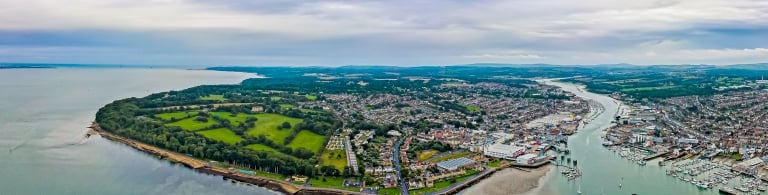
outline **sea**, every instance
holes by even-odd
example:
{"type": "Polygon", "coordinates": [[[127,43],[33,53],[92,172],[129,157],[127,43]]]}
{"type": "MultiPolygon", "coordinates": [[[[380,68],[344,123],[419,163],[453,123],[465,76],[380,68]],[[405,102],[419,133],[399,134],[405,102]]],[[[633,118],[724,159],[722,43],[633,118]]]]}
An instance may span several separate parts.
{"type": "Polygon", "coordinates": [[[198,70],[134,68],[90,68],[67,67],[61,68],[26,69],[0,69],[0,195],[99,194],[121,195],[168,194],[202,194],[206,195],[223,194],[279,194],[264,188],[226,181],[220,176],[206,175],[138,151],[127,146],[95,136],[85,140],[84,136],[98,109],[104,105],[118,99],[144,96],[157,92],[183,89],[203,84],[236,84],[247,78],[260,77],[254,74],[198,70]]]}
{"type": "MultiPolygon", "coordinates": [[[[259,77],[254,74],[197,70],[137,68],[113,68],[65,67],[48,69],[0,69],[0,195],[97,194],[124,195],[143,194],[203,194],[207,195],[224,194],[278,194],[264,188],[226,181],[220,176],[206,175],[138,151],[127,146],[98,137],[84,138],[88,126],[94,119],[96,111],[104,105],[118,99],[145,96],[152,93],[173,90],[179,90],[203,84],[235,84],[245,79],[259,77]]],[[[569,139],[570,158],[577,160],[583,176],[575,180],[569,180],[559,174],[560,168],[555,167],[543,180],[541,186],[527,194],[576,194],[580,187],[582,194],[718,194],[716,190],[703,190],[665,174],[664,169],[652,163],[646,166],[640,166],[635,163],[621,158],[601,145],[600,131],[609,126],[612,116],[618,109],[618,103],[605,96],[576,90],[576,86],[568,84],[559,84],[567,90],[585,98],[595,100],[604,105],[606,112],[569,139]]]]}

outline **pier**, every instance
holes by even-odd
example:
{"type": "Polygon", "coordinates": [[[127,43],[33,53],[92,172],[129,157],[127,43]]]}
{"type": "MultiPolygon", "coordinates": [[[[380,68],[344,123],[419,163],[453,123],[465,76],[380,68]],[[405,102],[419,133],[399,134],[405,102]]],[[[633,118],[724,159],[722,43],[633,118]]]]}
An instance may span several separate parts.
{"type": "Polygon", "coordinates": [[[647,161],[652,160],[665,155],[669,154],[669,152],[664,152],[662,153],[658,153],[654,155],[653,155],[642,159],[645,161],[647,161]]]}

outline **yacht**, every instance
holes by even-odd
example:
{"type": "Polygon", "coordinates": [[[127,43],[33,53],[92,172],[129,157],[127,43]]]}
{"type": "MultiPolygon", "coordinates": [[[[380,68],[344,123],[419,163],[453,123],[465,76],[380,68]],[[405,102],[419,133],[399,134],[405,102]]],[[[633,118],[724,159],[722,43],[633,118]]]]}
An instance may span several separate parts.
{"type": "Polygon", "coordinates": [[[579,187],[577,191],[578,194],[582,194],[581,190],[581,186],[579,182],[579,187]]]}

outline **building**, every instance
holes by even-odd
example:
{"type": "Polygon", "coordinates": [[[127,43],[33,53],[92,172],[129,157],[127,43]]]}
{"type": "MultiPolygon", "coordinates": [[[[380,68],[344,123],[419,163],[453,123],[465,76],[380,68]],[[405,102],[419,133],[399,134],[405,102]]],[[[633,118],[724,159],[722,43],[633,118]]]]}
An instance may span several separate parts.
{"type": "Polygon", "coordinates": [[[500,158],[509,160],[513,160],[516,157],[521,155],[525,152],[525,148],[505,144],[501,144],[497,143],[490,146],[484,149],[484,155],[496,158],[500,158]]]}
{"type": "Polygon", "coordinates": [[[679,139],[678,140],[678,144],[697,144],[700,142],[696,139],[685,138],[681,138],[679,139]]]}
{"type": "Polygon", "coordinates": [[[469,159],[465,157],[460,157],[462,158],[458,158],[450,160],[440,162],[436,164],[439,169],[440,167],[440,170],[450,171],[454,171],[460,168],[476,164],[476,161],[469,159]]]}
{"type": "Polygon", "coordinates": [[[520,164],[531,164],[535,163],[537,155],[533,154],[527,154],[517,157],[516,162],[520,164]]]}

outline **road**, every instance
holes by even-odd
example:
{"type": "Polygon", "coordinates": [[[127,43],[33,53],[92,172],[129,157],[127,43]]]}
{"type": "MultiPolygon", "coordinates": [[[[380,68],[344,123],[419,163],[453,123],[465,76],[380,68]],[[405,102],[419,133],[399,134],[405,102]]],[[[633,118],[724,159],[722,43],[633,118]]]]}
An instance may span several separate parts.
{"type": "Polygon", "coordinates": [[[397,172],[398,179],[400,183],[401,189],[401,194],[404,195],[409,195],[408,189],[405,181],[402,176],[401,170],[400,147],[405,137],[401,137],[396,143],[394,149],[394,157],[395,163],[394,161],[395,168],[397,172]]]}
{"type": "Polygon", "coordinates": [[[466,179],[460,182],[455,183],[449,186],[444,188],[437,192],[430,194],[447,194],[445,193],[460,186],[462,186],[466,184],[466,183],[474,181],[477,177],[480,177],[485,175],[494,170],[490,167],[486,166],[484,166],[484,170],[481,172],[474,174],[473,176],[466,179]]]}

